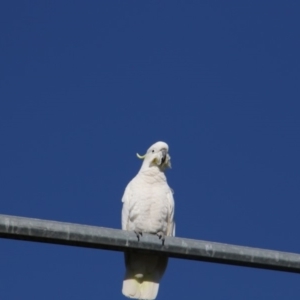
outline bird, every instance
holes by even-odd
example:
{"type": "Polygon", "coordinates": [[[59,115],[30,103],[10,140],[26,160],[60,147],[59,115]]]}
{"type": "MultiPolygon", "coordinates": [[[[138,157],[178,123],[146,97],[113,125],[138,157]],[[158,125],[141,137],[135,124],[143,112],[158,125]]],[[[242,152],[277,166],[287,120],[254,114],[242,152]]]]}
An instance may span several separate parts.
{"type": "MultiPolygon", "coordinates": [[[[123,204],[122,211],[122,230],[133,231],[136,235],[139,242],[144,232],[159,236],[163,246],[166,236],[175,236],[175,226],[174,215],[175,205],[173,195],[173,191],[169,186],[164,172],[171,167],[171,158],[168,152],[169,148],[167,143],[160,141],[152,145],[143,156],[137,154],[138,158],[143,160],[142,166],[137,174],[128,184],[125,189],[122,199],[123,204]]],[[[148,254],[128,251],[130,252],[125,252],[125,264],[126,270],[122,288],[123,295],[129,298],[150,300],[156,298],[159,290],[159,283],[166,269],[168,262],[168,257],[163,254],[148,254]]]]}

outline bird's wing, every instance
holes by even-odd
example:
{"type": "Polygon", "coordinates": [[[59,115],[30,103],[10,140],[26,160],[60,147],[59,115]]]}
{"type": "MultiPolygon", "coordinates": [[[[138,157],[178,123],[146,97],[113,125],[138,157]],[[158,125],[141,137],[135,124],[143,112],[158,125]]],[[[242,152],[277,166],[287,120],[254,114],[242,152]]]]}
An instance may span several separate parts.
{"type": "Polygon", "coordinates": [[[173,196],[173,192],[171,188],[167,194],[168,212],[168,217],[167,232],[167,236],[175,236],[175,223],[174,218],[175,204],[173,196]]]}
{"type": "Polygon", "coordinates": [[[132,197],[131,188],[129,183],[126,188],[123,195],[122,200],[123,204],[121,222],[122,220],[122,229],[124,230],[128,230],[129,217],[131,201],[132,197]]]}

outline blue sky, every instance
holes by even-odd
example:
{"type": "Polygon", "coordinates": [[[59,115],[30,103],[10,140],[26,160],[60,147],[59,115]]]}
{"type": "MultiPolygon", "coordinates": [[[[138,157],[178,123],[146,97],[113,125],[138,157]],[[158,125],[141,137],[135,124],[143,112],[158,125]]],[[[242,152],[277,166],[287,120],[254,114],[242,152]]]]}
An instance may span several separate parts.
{"type": "MultiPolygon", "coordinates": [[[[175,190],[177,236],[299,253],[300,167],[300,106],[299,15],[300,5],[298,1],[216,1],[10,1],[0,3],[0,183],[0,213],[115,228],[120,228],[121,199],[125,186],[137,172],[141,163],[135,156],[136,152],[143,153],[154,142],[162,140],[169,144],[173,168],[167,173],[169,184],[175,190]]],[[[122,253],[98,250],[6,240],[1,241],[1,299],[125,299],[121,293],[124,266],[122,253]]],[[[273,299],[296,299],[300,293],[299,276],[294,274],[175,259],[171,259],[156,299],[273,299]]]]}

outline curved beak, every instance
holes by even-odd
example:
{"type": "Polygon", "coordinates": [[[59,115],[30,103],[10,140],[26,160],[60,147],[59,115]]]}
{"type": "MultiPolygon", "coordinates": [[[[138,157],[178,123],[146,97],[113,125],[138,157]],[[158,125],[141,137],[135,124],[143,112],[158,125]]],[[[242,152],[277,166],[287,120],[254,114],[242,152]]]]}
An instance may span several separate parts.
{"type": "Polygon", "coordinates": [[[164,149],[161,150],[162,155],[161,164],[162,166],[165,162],[167,157],[167,151],[164,149]]]}

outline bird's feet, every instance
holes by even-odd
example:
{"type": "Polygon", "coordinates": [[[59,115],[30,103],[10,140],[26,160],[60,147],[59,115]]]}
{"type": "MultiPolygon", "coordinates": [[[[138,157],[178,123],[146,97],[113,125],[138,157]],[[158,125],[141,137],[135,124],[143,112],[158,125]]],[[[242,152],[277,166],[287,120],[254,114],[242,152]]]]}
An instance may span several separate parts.
{"type": "Polygon", "coordinates": [[[165,235],[162,231],[158,231],[160,232],[157,232],[157,236],[160,237],[158,238],[162,240],[162,245],[164,245],[165,239],[165,235]]]}
{"type": "Polygon", "coordinates": [[[133,232],[136,234],[136,235],[139,243],[140,240],[141,235],[142,237],[142,232],[136,231],[133,232]]]}

